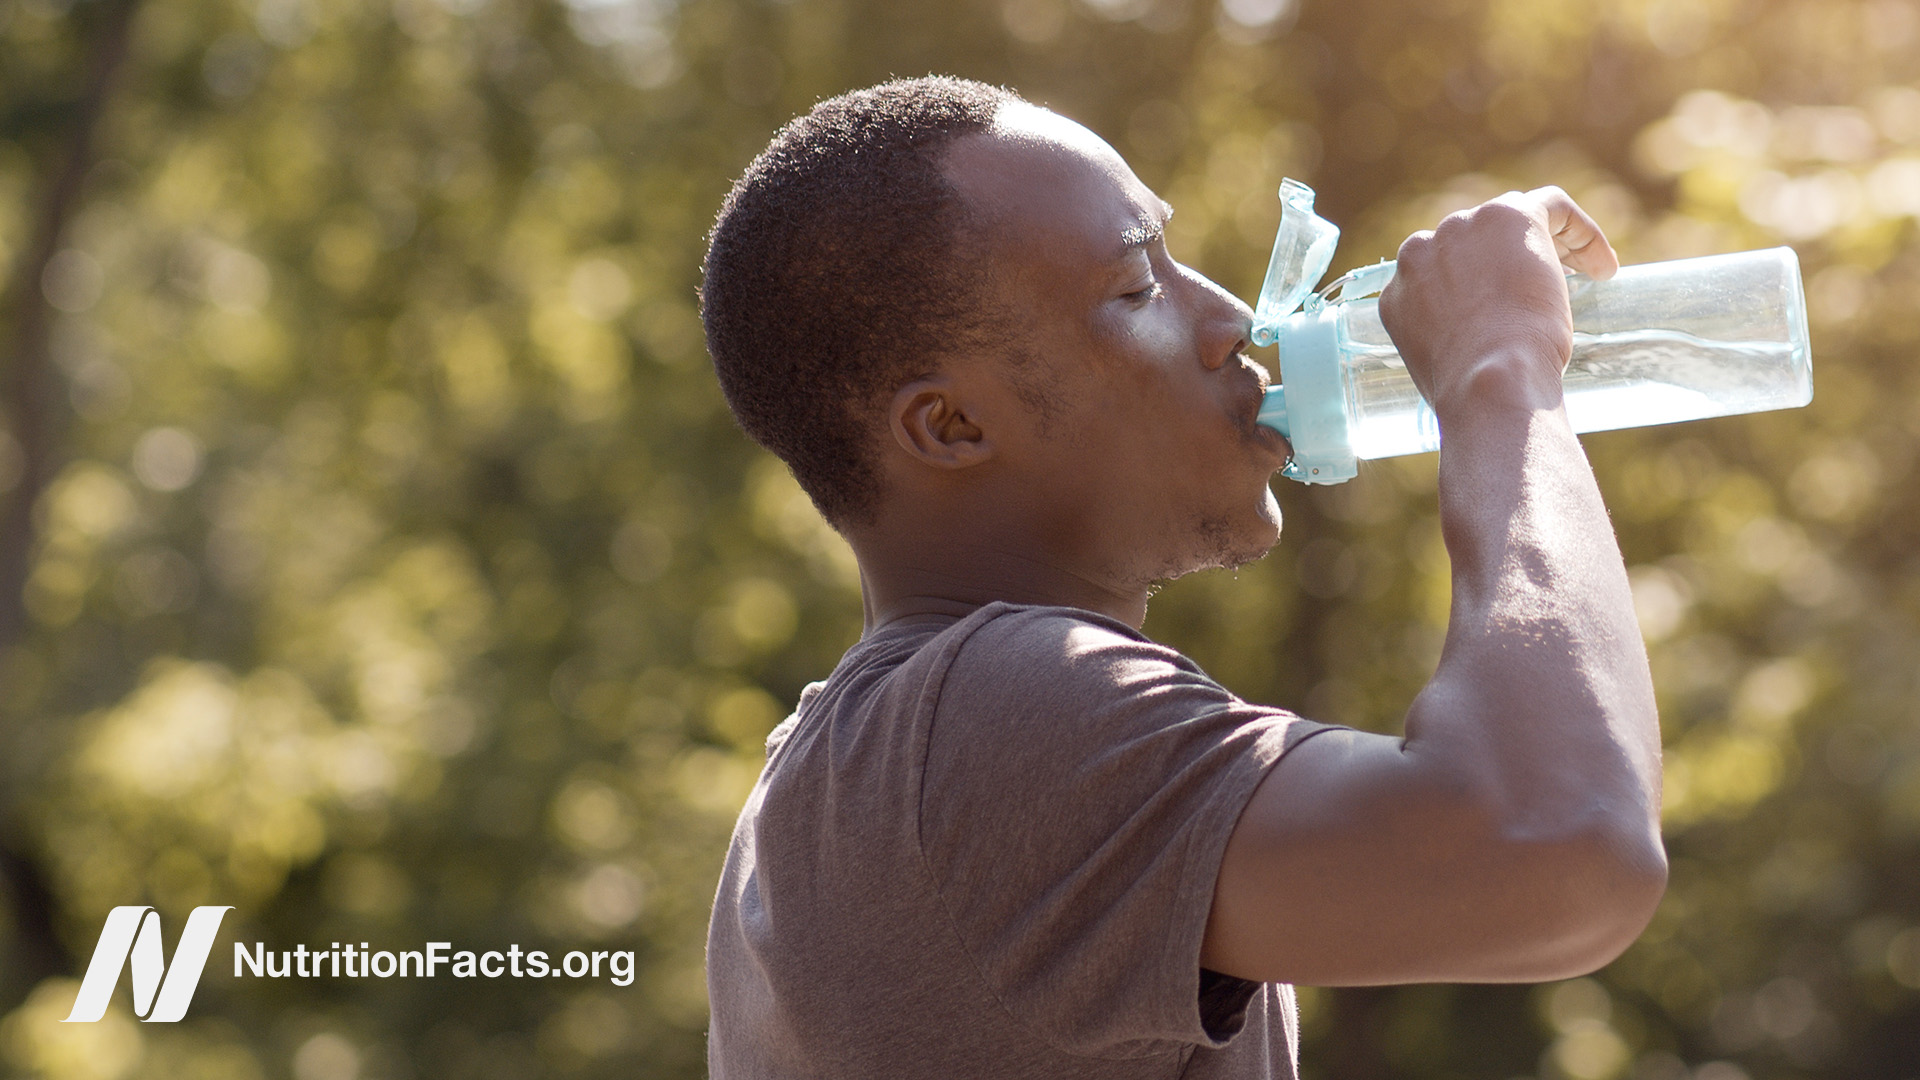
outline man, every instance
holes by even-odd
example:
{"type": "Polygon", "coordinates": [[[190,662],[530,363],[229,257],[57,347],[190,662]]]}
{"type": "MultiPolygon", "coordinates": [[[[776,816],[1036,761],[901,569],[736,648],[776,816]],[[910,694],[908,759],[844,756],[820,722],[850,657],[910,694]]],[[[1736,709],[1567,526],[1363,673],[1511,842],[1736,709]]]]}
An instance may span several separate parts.
{"type": "Polygon", "coordinates": [[[860,559],[866,618],[864,637],[769,740],[769,760],[735,830],[709,933],[710,1061],[715,1078],[1293,1077],[1297,1043],[1290,984],[1556,980],[1606,964],[1642,930],[1665,886],[1654,700],[1617,547],[1560,394],[1572,333],[1560,264],[1606,277],[1618,264],[1595,224],[1557,188],[1504,196],[1408,240],[1381,313],[1445,431],[1439,506],[1453,566],[1453,612],[1442,660],[1396,739],[1329,727],[1236,699],[1183,657],[1138,634],[1155,581],[1257,558],[1278,541],[1281,515],[1267,485],[1290,448],[1254,420],[1267,375],[1247,357],[1248,308],[1169,256],[1161,234],[1171,212],[1093,132],[1003,91],[957,79],[893,82],[823,103],[781,132],[733,188],[713,233],[702,297],[710,347],[727,398],[746,431],[781,456],[860,559]]]}

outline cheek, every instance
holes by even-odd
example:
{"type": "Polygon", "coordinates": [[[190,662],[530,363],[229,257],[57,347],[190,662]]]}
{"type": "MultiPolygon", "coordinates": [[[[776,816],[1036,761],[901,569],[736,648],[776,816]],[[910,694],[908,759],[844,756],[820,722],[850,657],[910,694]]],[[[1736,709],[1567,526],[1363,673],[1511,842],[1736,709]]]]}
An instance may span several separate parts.
{"type": "Polygon", "coordinates": [[[1168,303],[1162,302],[1145,312],[1131,325],[1130,346],[1154,358],[1162,367],[1178,364],[1193,357],[1192,326],[1168,303]]]}
{"type": "Polygon", "coordinates": [[[1178,299],[1170,295],[1164,295],[1141,306],[1115,301],[1104,306],[1091,325],[1093,346],[1104,351],[1141,355],[1147,354],[1164,355],[1185,347],[1190,340],[1191,320],[1184,312],[1178,299]]]}

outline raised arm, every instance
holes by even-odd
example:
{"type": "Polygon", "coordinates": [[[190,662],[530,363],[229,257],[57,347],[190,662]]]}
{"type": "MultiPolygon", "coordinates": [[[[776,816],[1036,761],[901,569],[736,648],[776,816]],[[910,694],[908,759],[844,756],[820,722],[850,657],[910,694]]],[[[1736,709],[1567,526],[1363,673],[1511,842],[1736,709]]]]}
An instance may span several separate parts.
{"type": "Polygon", "coordinates": [[[1443,981],[1536,981],[1568,977],[1608,963],[1642,931],[1664,889],[1666,864],[1659,833],[1659,736],[1651,681],[1617,545],[1588,463],[1565,417],[1560,377],[1571,351],[1571,325],[1561,264],[1605,278],[1618,264],[1602,233],[1563,191],[1546,188],[1507,195],[1449,218],[1401,246],[1397,275],[1381,298],[1381,316],[1445,431],[1440,461],[1440,511],[1453,574],[1452,612],[1441,662],[1407,714],[1404,739],[1335,731],[1309,739],[1283,759],[1257,791],[1232,834],[1218,881],[1202,959],[1209,968],[1249,978],[1332,986],[1443,981]]]}

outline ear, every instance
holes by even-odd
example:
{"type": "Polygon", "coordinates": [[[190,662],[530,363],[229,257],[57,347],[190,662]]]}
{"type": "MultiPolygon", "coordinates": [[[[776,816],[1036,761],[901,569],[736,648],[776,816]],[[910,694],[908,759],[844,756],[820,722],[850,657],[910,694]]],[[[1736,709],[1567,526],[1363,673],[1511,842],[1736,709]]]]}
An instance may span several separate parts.
{"type": "Polygon", "coordinates": [[[993,446],[982,428],[960,402],[960,386],[945,374],[918,379],[900,388],[889,403],[889,420],[895,442],[910,456],[928,466],[943,469],[963,469],[988,460],[993,454],[993,446]]]}

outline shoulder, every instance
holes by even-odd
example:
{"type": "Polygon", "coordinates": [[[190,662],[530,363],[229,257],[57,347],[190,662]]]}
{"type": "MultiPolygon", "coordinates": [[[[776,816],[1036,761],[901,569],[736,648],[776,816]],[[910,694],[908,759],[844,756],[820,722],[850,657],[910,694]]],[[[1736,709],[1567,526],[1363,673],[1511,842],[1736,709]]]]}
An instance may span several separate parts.
{"type": "Polygon", "coordinates": [[[994,606],[969,617],[973,625],[956,624],[945,662],[936,674],[927,717],[935,747],[958,753],[962,745],[1000,760],[1013,754],[1054,761],[1064,755],[1111,755],[1118,745],[1136,744],[1160,754],[1175,742],[1225,738],[1249,724],[1264,725],[1285,713],[1248,704],[1206,675],[1192,660],[1116,621],[1074,608],[994,606]]]}

